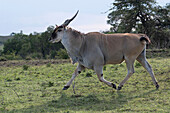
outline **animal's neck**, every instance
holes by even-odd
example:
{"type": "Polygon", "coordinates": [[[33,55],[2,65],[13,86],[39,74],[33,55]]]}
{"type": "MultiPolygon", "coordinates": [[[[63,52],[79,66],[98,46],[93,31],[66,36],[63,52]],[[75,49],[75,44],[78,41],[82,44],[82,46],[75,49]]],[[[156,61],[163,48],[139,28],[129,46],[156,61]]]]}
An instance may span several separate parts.
{"type": "Polygon", "coordinates": [[[75,61],[73,61],[77,59],[77,57],[79,57],[81,46],[83,41],[82,34],[77,31],[70,30],[72,31],[66,31],[66,32],[61,42],[62,42],[62,43],[66,49],[70,57],[72,58],[73,62],[77,62],[75,61]]]}

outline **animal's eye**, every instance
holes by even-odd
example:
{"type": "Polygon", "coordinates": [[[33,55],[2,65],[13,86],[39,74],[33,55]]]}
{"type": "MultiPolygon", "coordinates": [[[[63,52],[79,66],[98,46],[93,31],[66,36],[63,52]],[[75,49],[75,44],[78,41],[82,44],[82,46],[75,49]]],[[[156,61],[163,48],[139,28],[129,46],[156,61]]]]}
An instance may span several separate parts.
{"type": "Polygon", "coordinates": [[[59,29],[58,32],[61,32],[63,30],[59,29]]]}

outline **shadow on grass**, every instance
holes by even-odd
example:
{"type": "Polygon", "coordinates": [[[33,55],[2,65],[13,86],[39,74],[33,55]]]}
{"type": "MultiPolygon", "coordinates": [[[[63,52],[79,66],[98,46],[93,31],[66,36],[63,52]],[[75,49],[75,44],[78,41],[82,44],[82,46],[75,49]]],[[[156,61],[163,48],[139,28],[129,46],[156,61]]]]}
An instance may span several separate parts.
{"type": "Polygon", "coordinates": [[[63,91],[61,95],[58,99],[54,99],[51,101],[47,102],[44,104],[37,106],[32,106],[28,108],[26,108],[10,111],[11,112],[59,112],[76,111],[102,111],[100,112],[107,110],[113,110],[117,109],[118,110],[120,109],[131,100],[137,98],[143,97],[146,96],[151,93],[155,92],[157,90],[150,90],[150,91],[143,93],[139,95],[131,95],[130,92],[123,92],[119,91],[115,92],[113,92],[112,96],[111,94],[109,99],[108,101],[105,97],[99,99],[99,96],[94,95],[96,94],[87,95],[89,96],[76,95],[68,96],[63,91]]]}

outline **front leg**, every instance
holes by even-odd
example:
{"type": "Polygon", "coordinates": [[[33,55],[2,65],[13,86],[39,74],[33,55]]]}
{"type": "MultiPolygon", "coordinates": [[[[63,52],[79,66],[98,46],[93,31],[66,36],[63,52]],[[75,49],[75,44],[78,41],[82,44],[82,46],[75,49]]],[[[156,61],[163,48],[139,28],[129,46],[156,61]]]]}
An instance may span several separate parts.
{"type": "Polygon", "coordinates": [[[85,67],[80,64],[79,63],[75,71],[72,75],[72,77],[69,81],[64,87],[63,90],[67,90],[69,88],[73,81],[76,77],[77,75],[81,73],[81,71],[85,69],[85,67]]]}

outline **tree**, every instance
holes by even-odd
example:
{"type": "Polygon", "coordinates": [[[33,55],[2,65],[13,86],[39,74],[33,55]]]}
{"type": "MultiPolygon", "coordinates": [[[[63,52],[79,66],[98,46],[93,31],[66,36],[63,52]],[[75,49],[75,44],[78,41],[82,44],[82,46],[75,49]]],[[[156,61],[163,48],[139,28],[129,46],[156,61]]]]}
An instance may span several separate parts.
{"type": "Polygon", "coordinates": [[[155,16],[154,15],[155,22],[155,26],[153,30],[154,32],[152,36],[152,40],[154,44],[155,42],[156,47],[159,48],[170,48],[170,3],[165,6],[163,7],[158,6],[156,9],[155,16]]]}
{"type": "MultiPolygon", "coordinates": [[[[167,32],[167,30],[170,29],[169,25],[170,21],[169,22],[170,14],[169,15],[170,10],[169,9],[170,5],[168,5],[165,7],[157,6],[155,0],[123,0],[115,0],[114,4],[113,2],[113,7],[109,10],[110,12],[108,15],[108,19],[107,23],[111,25],[112,25],[111,30],[111,31],[116,32],[129,32],[144,33],[148,35],[154,42],[158,42],[157,40],[163,36],[159,37],[158,36],[157,34],[164,34],[165,33],[168,38],[168,33],[167,33],[164,32],[166,31],[167,32]]],[[[163,39],[167,40],[167,38],[166,38],[163,39]]],[[[160,45],[159,48],[161,47],[160,45]]]]}
{"type": "Polygon", "coordinates": [[[113,8],[110,9],[111,13],[110,12],[108,16],[109,20],[107,22],[113,26],[112,29],[116,32],[130,32],[134,29],[132,28],[136,28],[138,24],[142,24],[144,28],[147,28],[148,24],[147,22],[149,21],[154,14],[154,7],[156,3],[155,0],[146,0],[148,1],[142,0],[123,0],[125,1],[119,0],[115,0],[115,3],[113,3],[113,8]]]}
{"type": "Polygon", "coordinates": [[[25,40],[27,36],[19,33],[17,34],[16,35],[15,33],[14,38],[7,40],[8,41],[4,43],[4,48],[3,53],[5,54],[11,52],[15,52],[15,54],[16,56],[22,47],[23,42],[24,44],[24,38],[25,40]]]}

